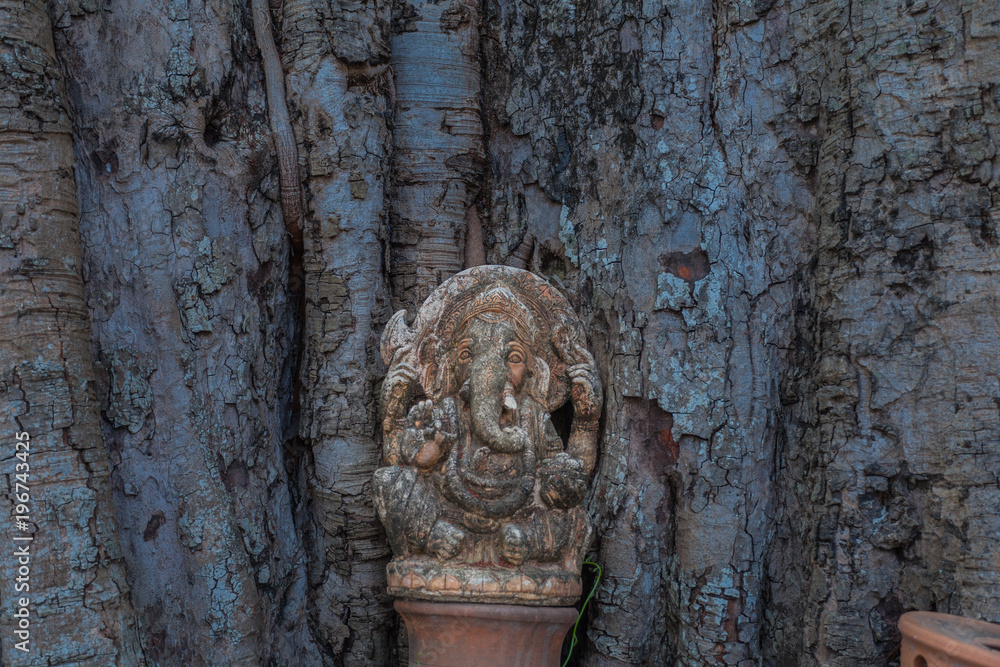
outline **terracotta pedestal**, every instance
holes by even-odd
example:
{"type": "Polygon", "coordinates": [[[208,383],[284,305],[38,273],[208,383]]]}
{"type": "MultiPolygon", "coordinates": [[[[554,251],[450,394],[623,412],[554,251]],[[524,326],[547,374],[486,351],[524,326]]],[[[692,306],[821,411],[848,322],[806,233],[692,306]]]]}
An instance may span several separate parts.
{"type": "Polygon", "coordinates": [[[901,667],[1000,667],[1000,625],[944,614],[929,612],[908,612],[901,617],[899,627],[902,637],[901,667]]]}
{"type": "Polygon", "coordinates": [[[409,667],[558,667],[561,648],[566,634],[575,622],[578,614],[576,609],[569,607],[550,607],[492,604],[427,602],[411,600],[396,600],[395,607],[405,622],[409,639],[409,667]]]}

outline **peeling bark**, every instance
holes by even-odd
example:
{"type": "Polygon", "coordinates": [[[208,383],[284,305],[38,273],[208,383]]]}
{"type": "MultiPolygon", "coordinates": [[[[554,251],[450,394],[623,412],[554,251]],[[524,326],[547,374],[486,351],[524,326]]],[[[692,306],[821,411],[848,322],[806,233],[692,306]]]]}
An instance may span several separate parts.
{"type": "Polygon", "coordinates": [[[493,261],[515,261],[525,238],[536,237],[529,267],[562,284],[585,315],[608,389],[600,470],[590,505],[601,534],[595,554],[605,573],[591,610],[584,664],[731,664],[758,660],[767,538],[774,509],[771,485],[779,399],[773,377],[783,369],[780,341],[789,335],[793,301],[789,277],[803,258],[794,235],[802,226],[802,215],[751,195],[773,176],[780,155],[759,151],[750,159],[740,108],[718,94],[729,90],[719,66],[717,17],[712,3],[624,6],[598,2],[579,14],[568,6],[531,6],[499,2],[490,4],[490,150],[493,177],[491,228],[493,261]],[[785,246],[754,240],[779,238],[781,227],[791,227],[785,246]],[[731,122],[720,132],[717,116],[725,112],[731,122]],[[778,270],[777,252],[788,261],[778,270]]]}
{"type": "Polygon", "coordinates": [[[828,665],[886,664],[898,654],[898,614],[913,608],[1000,621],[1000,515],[1000,429],[997,418],[997,358],[998,224],[997,132],[1000,127],[1000,64],[996,57],[1000,9],[991,3],[844,6],[822,3],[788,18],[788,30],[802,48],[817,54],[818,70],[800,70],[798,91],[789,112],[821,128],[815,143],[817,249],[797,324],[795,374],[788,378],[788,447],[784,457],[785,514],[774,564],[772,654],[777,664],[828,665]]]}
{"type": "Polygon", "coordinates": [[[606,572],[589,619],[584,664],[886,664],[896,647],[895,622],[907,608],[935,608],[995,620],[1000,617],[987,563],[997,488],[986,397],[997,392],[962,359],[985,356],[996,325],[978,296],[993,293],[994,155],[992,133],[998,63],[983,50],[995,42],[996,10],[984,3],[958,5],[704,2],[654,5],[526,5],[499,1],[485,5],[490,217],[484,222],[488,261],[514,263],[528,233],[538,238],[528,266],[562,283],[588,319],[608,390],[600,484],[591,506],[603,531],[596,555],[606,572]]]}
{"type": "Polygon", "coordinates": [[[264,78],[246,3],[223,0],[202,3],[168,0],[107,5],[71,2],[56,4],[58,48],[69,74],[88,302],[94,325],[93,346],[100,365],[98,390],[104,401],[104,432],[111,459],[118,532],[128,566],[145,656],[161,664],[311,664],[319,660],[305,620],[306,590],[305,556],[292,517],[292,506],[281,447],[290,426],[291,361],[296,339],[294,305],[286,295],[289,256],[267,114],[264,78]]]}

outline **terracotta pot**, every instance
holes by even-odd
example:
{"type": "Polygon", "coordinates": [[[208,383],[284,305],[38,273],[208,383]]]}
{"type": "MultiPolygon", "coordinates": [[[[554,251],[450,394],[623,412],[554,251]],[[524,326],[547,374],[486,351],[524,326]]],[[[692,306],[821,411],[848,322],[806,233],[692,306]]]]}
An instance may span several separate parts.
{"type": "Polygon", "coordinates": [[[570,607],[549,607],[491,604],[429,602],[410,600],[396,600],[395,607],[405,622],[409,639],[409,667],[558,667],[564,636],[577,619],[578,611],[570,607]]]}
{"type": "Polygon", "coordinates": [[[899,623],[902,639],[901,667],[1000,667],[1000,625],[944,614],[929,612],[908,612],[902,616],[899,623]]]}

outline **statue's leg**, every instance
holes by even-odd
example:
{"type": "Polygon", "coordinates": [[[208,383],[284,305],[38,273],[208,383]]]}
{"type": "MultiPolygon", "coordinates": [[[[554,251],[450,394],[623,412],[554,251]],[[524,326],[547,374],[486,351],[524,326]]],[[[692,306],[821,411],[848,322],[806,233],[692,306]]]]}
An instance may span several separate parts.
{"type": "Polygon", "coordinates": [[[444,558],[451,558],[460,550],[465,538],[464,531],[450,523],[439,519],[441,512],[439,493],[426,475],[420,475],[414,467],[388,466],[375,471],[373,490],[376,509],[385,526],[393,552],[398,555],[408,553],[429,553],[444,558]]]}
{"type": "Polygon", "coordinates": [[[445,560],[455,557],[461,550],[465,543],[466,533],[463,529],[443,519],[438,519],[432,528],[427,544],[427,551],[445,560]]]}
{"type": "Polygon", "coordinates": [[[373,496],[375,508],[385,527],[392,550],[397,554],[403,554],[411,551],[407,540],[406,519],[406,508],[416,480],[416,470],[396,466],[388,466],[375,470],[373,482],[373,496]]]}
{"type": "Polygon", "coordinates": [[[501,554],[504,559],[514,564],[519,564],[529,560],[540,562],[554,562],[567,558],[568,550],[575,547],[580,537],[587,537],[581,532],[589,530],[587,519],[582,507],[575,507],[569,510],[554,510],[538,509],[526,520],[517,524],[508,524],[502,529],[501,546],[501,554]]]}

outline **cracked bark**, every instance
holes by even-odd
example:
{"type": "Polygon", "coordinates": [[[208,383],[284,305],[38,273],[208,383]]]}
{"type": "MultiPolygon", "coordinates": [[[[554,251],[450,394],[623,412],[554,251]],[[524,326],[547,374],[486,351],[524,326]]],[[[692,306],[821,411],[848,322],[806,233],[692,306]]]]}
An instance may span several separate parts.
{"type": "MultiPolygon", "coordinates": [[[[436,286],[465,266],[466,232],[470,218],[474,231],[470,240],[475,244],[478,219],[474,201],[483,177],[483,132],[480,116],[479,3],[467,0],[444,3],[430,1],[396,2],[392,21],[391,64],[395,89],[393,140],[393,184],[390,208],[390,271],[394,309],[407,308],[412,314],[436,286]]],[[[482,263],[482,254],[473,246],[471,253],[473,262],[482,263]]]]}
{"type": "Polygon", "coordinates": [[[788,111],[820,129],[814,144],[817,246],[797,323],[795,367],[804,371],[788,379],[789,409],[784,418],[788,439],[783,469],[786,516],[779,525],[772,593],[776,601],[772,654],[779,664],[880,664],[892,660],[897,651],[895,622],[902,610],[927,609],[1000,621],[1000,543],[997,396],[997,271],[998,184],[996,167],[1000,65],[995,56],[1000,12],[992,3],[914,3],[896,6],[822,3],[788,19],[788,28],[802,46],[817,54],[820,73],[799,71],[799,88],[788,111]],[[791,590],[807,592],[792,604],[791,590]]]}
{"type": "Polygon", "coordinates": [[[32,535],[33,541],[11,542],[0,568],[4,580],[1,658],[5,664],[42,665],[81,664],[132,665],[143,664],[121,551],[115,534],[107,455],[102,443],[89,339],[90,325],[84,299],[70,113],[54,47],[50,20],[41,2],[0,1],[0,305],[0,439],[10,449],[4,455],[5,505],[0,526],[8,540],[32,535]],[[30,599],[29,636],[17,637],[19,598],[30,599]],[[26,458],[15,458],[15,443],[27,441],[26,458]],[[27,513],[13,509],[22,495],[27,495],[27,513]],[[15,514],[28,516],[28,528],[15,525],[15,514]],[[24,653],[14,645],[28,639],[24,653]],[[28,566],[30,573],[18,572],[21,564],[28,566]]]}
{"type": "Polygon", "coordinates": [[[601,469],[591,507],[600,528],[596,556],[606,572],[590,614],[582,664],[885,664],[894,660],[896,618],[908,608],[931,608],[1000,620],[994,578],[996,516],[996,438],[992,360],[977,371],[970,359],[986,357],[996,326],[989,295],[996,291],[995,93],[1000,64],[984,50],[996,40],[997,9],[988,4],[801,2],[532,5],[492,0],[484,18],[490,216],[484,222],[488,261],[513,263],[524,237],[537,237],[528,267],[561,281],[588,321],[607,389],[601,469]]]}
{"type": "Polygon", "coordinates": [[[302,152],[307,204],[305,219],[305,308],[300,435],[304,446],[296,458],[310,503],[303,519],[310,551],[311,623],[327,664],[362,665],[388,664],[395,620],[385,590],[385,567],[390,553],[369,496],[371,477],[378,462],[376,383],[381,368],[377,358],[377,337],[389,313],[383,258],[390,140],[387,125],[389,80],[387,74],[389,4],[380,2],[362,6],[336,6],[317,0],[286,0],[283,11],[282,48],[290,104],[302,152]]]}
{"type": "Polygon", "coordinates": [[[118,533],[129,570],[144,653],[151,662],[167,664],[312,664],[319,660],[306,620],[306,557],[295,524],[282,447],[290,428],[291,354],[296,341],[295,304],[287,290],[289,254],[267,113],[264,78],[246,3],[222,0],[203,3],[153,0],[110,6],[74,2],[54,3],[58,50],[68,73],[79,187],[87,302],[93,325],[92,345],[100,366],[97,386],[105,414],[104,437],[111,460],[118,533]]]}
{"type": "MultiPolygon", "coordinates": [[[[999,10],[990,2],[802,0],[543,3],[347,3],[289,0],[272,12],[303,187],[303,318],[288,282],[289,256],[263,75],[248,3],[145,0],[111,6],[65,0],[54,4],[57,49],[68,76],[89,318],[120,539],[131,578],[143,655],[151,661],[380,665],[397,661],[397,629],[384,592],[385,543],[367,493],[379,451],[376,397],[383,369],[374,345],[392,307],[412,308],[447,274],[482,261],[528,267],[561,287],[585,320],[606,391],[597,479],[587,505],[598,530],[593,553],[606,573],[586,616],[577,665],[883,665],[894,661],[896,618],[918,607],[1000,621],[998,550],[997,303],[999,10]],[[301,412],[290,403],[301,331],[301,412]]],[[[68,120],[47,141],[67,143],[68,120]]],[[[24,214],[0,217],[0,233],[24,214]]],[[[4,165],[23,155],[0,147],[4,165]]]]}

